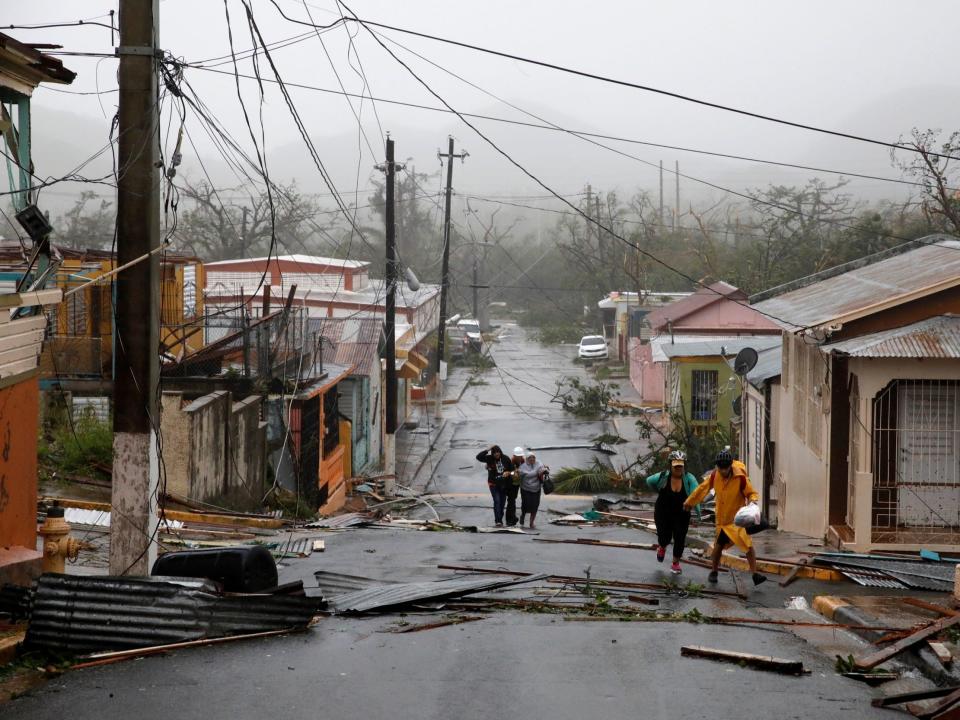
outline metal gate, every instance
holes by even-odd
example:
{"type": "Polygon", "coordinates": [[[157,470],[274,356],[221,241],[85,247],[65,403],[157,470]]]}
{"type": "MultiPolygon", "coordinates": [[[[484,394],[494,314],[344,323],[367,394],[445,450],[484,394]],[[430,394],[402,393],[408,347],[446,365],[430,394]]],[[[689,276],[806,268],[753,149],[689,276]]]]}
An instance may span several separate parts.
{"type": "Polygon", "coordinates": [[[874,542],[914,542],[933,541],[960,531],[960,380],[894,380],[874,399],[873,462],[874,475],[873,510],[874,542]]]}

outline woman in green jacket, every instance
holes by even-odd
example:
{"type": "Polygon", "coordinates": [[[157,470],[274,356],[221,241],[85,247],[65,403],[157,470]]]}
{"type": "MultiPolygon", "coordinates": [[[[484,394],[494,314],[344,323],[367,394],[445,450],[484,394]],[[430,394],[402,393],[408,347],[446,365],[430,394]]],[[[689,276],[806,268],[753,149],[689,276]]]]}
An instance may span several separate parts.
{"type": "Polygon", "coordinates": [[[684,509],[683,505],[687,498],[698,487],[698,482],[694,475],[686,471],[686,457],[684,451],[676,450],[670,454],[670,470],[651,475],[646,480],[648,487],[658,493],[654,513],[658,538],[657,561],[663,562],[666,552],[666,546],[673,540],[673,560],[671,571],[675,574],[682,573],[680,562],[684,548],[690,520],[690,511],[684,509]]]}

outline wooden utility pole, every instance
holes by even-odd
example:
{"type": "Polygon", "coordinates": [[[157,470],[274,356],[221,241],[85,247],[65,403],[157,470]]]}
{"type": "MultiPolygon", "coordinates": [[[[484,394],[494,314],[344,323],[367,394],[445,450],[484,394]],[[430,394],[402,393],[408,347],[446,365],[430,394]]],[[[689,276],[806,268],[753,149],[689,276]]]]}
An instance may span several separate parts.
{"type": "Polygon", "coordinates": [[[120,266],[151,252],[150,256],[117,274],[115,314],[116,341],[113,348],[116,365],[114,388],[112,508],[109,568],[112,575],[148,575],[156,555],[158,477],[157,432],[159,421],[157,401],[159,378],[159,277],[160,211],[159,120],[157,99],[159,0],[119,0],[118,142],[117,221],[117,261],[120,266]]]}
{"type": "Polygon", "coordinates": [[[384,493],[389,496],[394,495],[396,490],[396,454],[395,435],[397,427],[397,399],[398,383],[396,369],[395,323],[395,300],[397,280],[395,208],[394,187],[395,183],[394,140],[388,136],[386,143],[386,160],[384,168],[386,175],[385,202],[385,233],[386,257],[385,280],[386,286],[385,327],[386,382],[384,406],[386,414],[385,423],[385,470],[384,493]]]}
{"type": "Polygon", "coordinates": [[[465,152],[458,154],[454,154],[454,138],[449,136],[448,151],[445,155],[438,152],[438,157],[446,158],[447,164],[447,171],[442,262],[441,288],[439,314],[436,367],[436,408],[435,415],[439,417],[442,400],[441,369],[444,361],[445,349],[445,327],[447,319],[447,298],[449,286],[450,223],[452,193],[453,159],[458,158],[463,159],[469,154],[465,152]]]}

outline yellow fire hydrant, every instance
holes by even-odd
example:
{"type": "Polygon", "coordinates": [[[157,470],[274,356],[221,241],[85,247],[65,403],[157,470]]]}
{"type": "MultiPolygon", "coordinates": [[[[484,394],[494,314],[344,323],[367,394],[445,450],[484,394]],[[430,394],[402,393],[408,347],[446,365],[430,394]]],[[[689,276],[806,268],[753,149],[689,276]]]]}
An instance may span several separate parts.
{"type": "Polygon", "coordinates": [[[57,506],[48,508],[45,521],[37,533],[44,539],[43,546],[43,557],[41,563],[42,573],[64,573],[66,559],[76,560],[80,547],[79,541],[70,537],[70,527],[64,518],[64,508],[57,506]]]}

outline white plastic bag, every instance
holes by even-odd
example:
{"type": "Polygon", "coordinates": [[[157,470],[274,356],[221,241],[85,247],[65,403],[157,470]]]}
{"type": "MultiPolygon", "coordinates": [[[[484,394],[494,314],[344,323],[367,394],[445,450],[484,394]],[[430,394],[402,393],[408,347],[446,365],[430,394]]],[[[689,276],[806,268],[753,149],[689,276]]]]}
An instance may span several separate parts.
{"type": "Polygon", "coordinates": [[[761,520],[761,511],[759,507],[756,503],[749,503],[738,510],[734,518],[734,524],[739,527],[747,528],[759,524],[761,520]]]}

